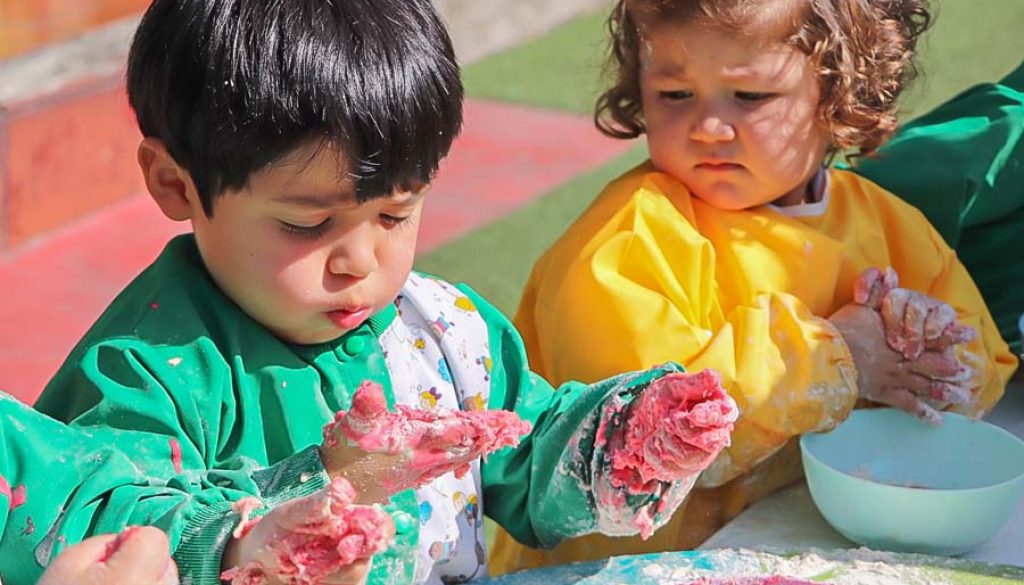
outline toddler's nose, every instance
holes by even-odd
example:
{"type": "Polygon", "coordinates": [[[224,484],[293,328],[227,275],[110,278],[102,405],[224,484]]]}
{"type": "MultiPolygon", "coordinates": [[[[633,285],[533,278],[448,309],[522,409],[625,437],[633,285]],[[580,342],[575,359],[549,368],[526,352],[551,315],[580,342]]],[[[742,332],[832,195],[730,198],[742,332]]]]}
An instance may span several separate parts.
{"type": "Polygon", "coordinates": [[[713,114],[700,117],[694,126],[691,132],[691,138],[696,141],[701,142],[725,142],[735,139],[735,130],[733,126],[721,116],[713,114]]]}

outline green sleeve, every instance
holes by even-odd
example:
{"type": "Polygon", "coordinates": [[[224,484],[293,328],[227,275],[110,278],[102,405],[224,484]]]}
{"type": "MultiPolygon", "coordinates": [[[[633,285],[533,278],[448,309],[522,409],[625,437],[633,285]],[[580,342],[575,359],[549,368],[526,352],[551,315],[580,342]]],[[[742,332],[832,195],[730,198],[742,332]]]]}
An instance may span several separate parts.
{"type": "Polygon", "coordinates": [[[470,297],[488,326],[493,363],[489,407],[514,411],[534,427],[517,448],[491,454],[482,467],[484,512],[502,526],[518,541],[528,546],[551,547],[565,539],[598,531],[624,536],[621,519],[630,519],[645,510],[649,511],[658,525],[667,520],[681,500],[680,486],[668,486],[656,493],[627,496],[624,491],[616,498],[599,498],[600,491],[615,490],[606,482],[607,455],[596,440],[600,422],[613,401],[629,400],[654,380],[672,372],[684,371],[678,364],[666,364],[647,371],[624,374],[592,385],[570,382],[555,389],[542,378],[530,371],[521,338],[508,319],[468,287],[459,286],[470,297]]]}
{"type": "MultiPolygon", "coordinates": [[[[246,430],[227,364],[216,350],[201,343],[175,348],[170,356],[167,348],[150,346],[135,339],[105,341],[86,348],[70,365],[63,367],[35,406],[78,429],[100,443],[114,446],[128,457],[134,482],[92,496],[89,501],[76,501],[56,528],[63,540],[71,543],[94,534],[119,531],[128,524],[156,525],[168,534],[183,582],[218,584],[222,556],[239,516],[231,511],[231,503],[247,496],[258,496],[271,508],[275,503],[315,492],[328,482],[315,446],[266,467],[253,455],[262,451],[262,436],[246,430]]],[[[51,504],[42,497],[24,506],[34,515],[51,504]]],[[[117,469],[98,470],[107,482],[118,483],[117,469]]]]}
{"type": "Polygon", "coordinates": [[[961,230],[998,220],[1024,207],[1024,166],[1020,162],[1024,157],[1024,62],[1018,68],[1001,81],[974,86],[900,128],[896,135],[872,157],[859,160],[852,169],[920,209],[951,246],[957,248],[961,230]]]}

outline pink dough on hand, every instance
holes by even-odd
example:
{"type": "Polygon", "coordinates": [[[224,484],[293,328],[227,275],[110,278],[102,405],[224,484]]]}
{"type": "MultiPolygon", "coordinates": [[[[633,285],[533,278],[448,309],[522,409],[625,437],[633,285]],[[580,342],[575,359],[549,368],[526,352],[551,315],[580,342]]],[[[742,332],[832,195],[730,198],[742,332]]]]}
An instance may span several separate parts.
{"type": "MultiPolygon", "coordinates": [[[[313,585],[321,583],[329,576],[351,565],[358,560],[368,559],[388,547],[393,537],[392,522],[388,514],[378,506],[354,505],[356,494],[351,484],[343,478],[334,478],[328,488],[288,511],[293,515],[300,514],[287,534],[269,543],[268,552],[276,561],[276,568],[272,570],[280,580],[290,585],[313,585]]],[[[257,561],[243,567],[225,571],[220,577],[236,585],[259,584],[268,570],[257,561]]]]}
{"type": "Polygon", "coordinates": [[[324,447],[336,446],[339,435],[344,437],[352,444],[367,452],[399,455],[407,459],[411,471],[418,476],[415,482],[418,487],[452,470],[459,478],[468,471],[471,462],[504,447],[518,445],[520,437],[530,432],[531,425],[513,412],[502,410],[465,411],[444,409],[422,410],[399,405],[394,412],[388,411],[382,387],[375,383],[363,382],[353,397],[351,411],[338,411],[334,421],[324,427],[324,447]]]}
{"type": "Polygon", "coordinates": [[[722,449],[728,446],[738,413],[736,405],[723,388],[718,374],[712,370],[705,370],[696,374],[682,373],[669,374],[651,383],[630,406],[620,445],[612,450],[610,480],[613,487],[624,488],[630,493],[650,492],[657,482],[672,482],[699,474],[710,464],[722,449]]]}

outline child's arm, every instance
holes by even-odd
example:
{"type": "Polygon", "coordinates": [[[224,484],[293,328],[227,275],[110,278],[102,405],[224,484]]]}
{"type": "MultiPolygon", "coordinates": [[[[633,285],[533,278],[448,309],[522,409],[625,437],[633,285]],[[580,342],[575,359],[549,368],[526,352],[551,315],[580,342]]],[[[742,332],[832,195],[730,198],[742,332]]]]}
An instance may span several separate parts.
{"type": "Polygon", "coordinates": [[[827,319],[817,316],[794,295],[761,293],[748,303],[723,312],[730,294],[744,294],[745,280],[720,275],[713,245],[693,228],[666,199],[651,197],[624,209],[603,228],[615,235],[593,237],[597,242],[580,249],[570,245],[555,252],[578,254],[571,259],[549,254],[537,265],[516,319],[530,337],[531,361],[538,359],[541,373],[554,379],[599,380],[620,371],[636,370],[651,364],[678,361],[691,371],[713,369],[720,373],[724,387],[736,401],[740,412],[730,445],[700,477],[700,486],[719,486],[749,470],[801,434],[829,429],[847,417],[858,397],[857,375],[849,349],[838,330],[827,319]]]}
{"type": "Polygon", "coordinates": [[[674,363],[643,371],[621,375],[595,384],[567,383],[555,389],[529,370],[521,340],[507,318],[474,292],[462,287],[488,326],[491,356],[489,408],[513,411],[535,426],[516,448],[494,452],[483,462],[484,512],[511,533],[518,541],[531,546],[552,546],[563,539],[599,531],[615,534],[633,534],[656,527],[669,518],[692,484],[693,477],[683,474],[678,476],[679,481],[652,482],[646,489],[631,490],[621,483],[612,486],[610,462],[621,442],[615,438],[624,428],[622,416],[628,416],[624,407],[654,381],[683,370],[674,363]],[[612,414],[623,415],[612,422],[612,414]]]}
{"type": "MultiPolygon", "coordinates": [[[[84,431],[100,442],[116,445],[130,460],[130,466],[142,485],[91,494],[96,501],[87,512],[94,517],[75,527],[79,532],[68,539],[104,532],[115,532],[130,524],[154,525],[167,533],[183,579],[199,584],[219,583],[222,553],[240,516],[232,511],[232,503],[249,496],[259,497],[269,506],[323,489],[328,480],[315,445],[264,468],[250,455],[266,448],[263,433],[253,433],[236,409],[232,372],[216,349],[200,345],[174,348],[174,358],[137,339],[103,341],[85,349],[74,368],[65,366],[36,406],[68,421],[71,427],[84,431]],[[61,394],[75,397],[77,401],[61,400],[61,394]]],[[[61,526],[62,536],[69,529],[66,521],[61,526]]]]}

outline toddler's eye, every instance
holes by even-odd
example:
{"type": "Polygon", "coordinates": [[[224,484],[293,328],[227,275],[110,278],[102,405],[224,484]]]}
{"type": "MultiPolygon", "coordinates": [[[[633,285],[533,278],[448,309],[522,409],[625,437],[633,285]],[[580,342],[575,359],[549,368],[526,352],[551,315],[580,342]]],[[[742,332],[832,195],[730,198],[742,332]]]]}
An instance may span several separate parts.
{"type": "Polygon", "coordinates": [[[403,223],[410,218],[407,216],[397,216],[386,214],[381,214],[380,219],[381,223],[386,227],[395,227],[403,223]]]}
{"type": "Polygon", "coordinates": [[[749,102],[761,102],[766,101],[776,96],[778,94],[767,92],[736,92],[735,95],[738,100],[749,102]]]}
{"type": "Polygon", "coordinates": [[[681,101],[693,97],[693,92],[685,90],[674,90],[672,91],[660,91],[658,94],[659,98],[670,101],[681,101]]]}
{"type": "Polygon", "coordinates": [[[311,226],[298,225],[279,220],[278,221],[280,228],[286,233],[293,236],[304,239],[315,239],[326,233],[330,226],[330,220],[326,219],[318,224],[311,226]]]}

